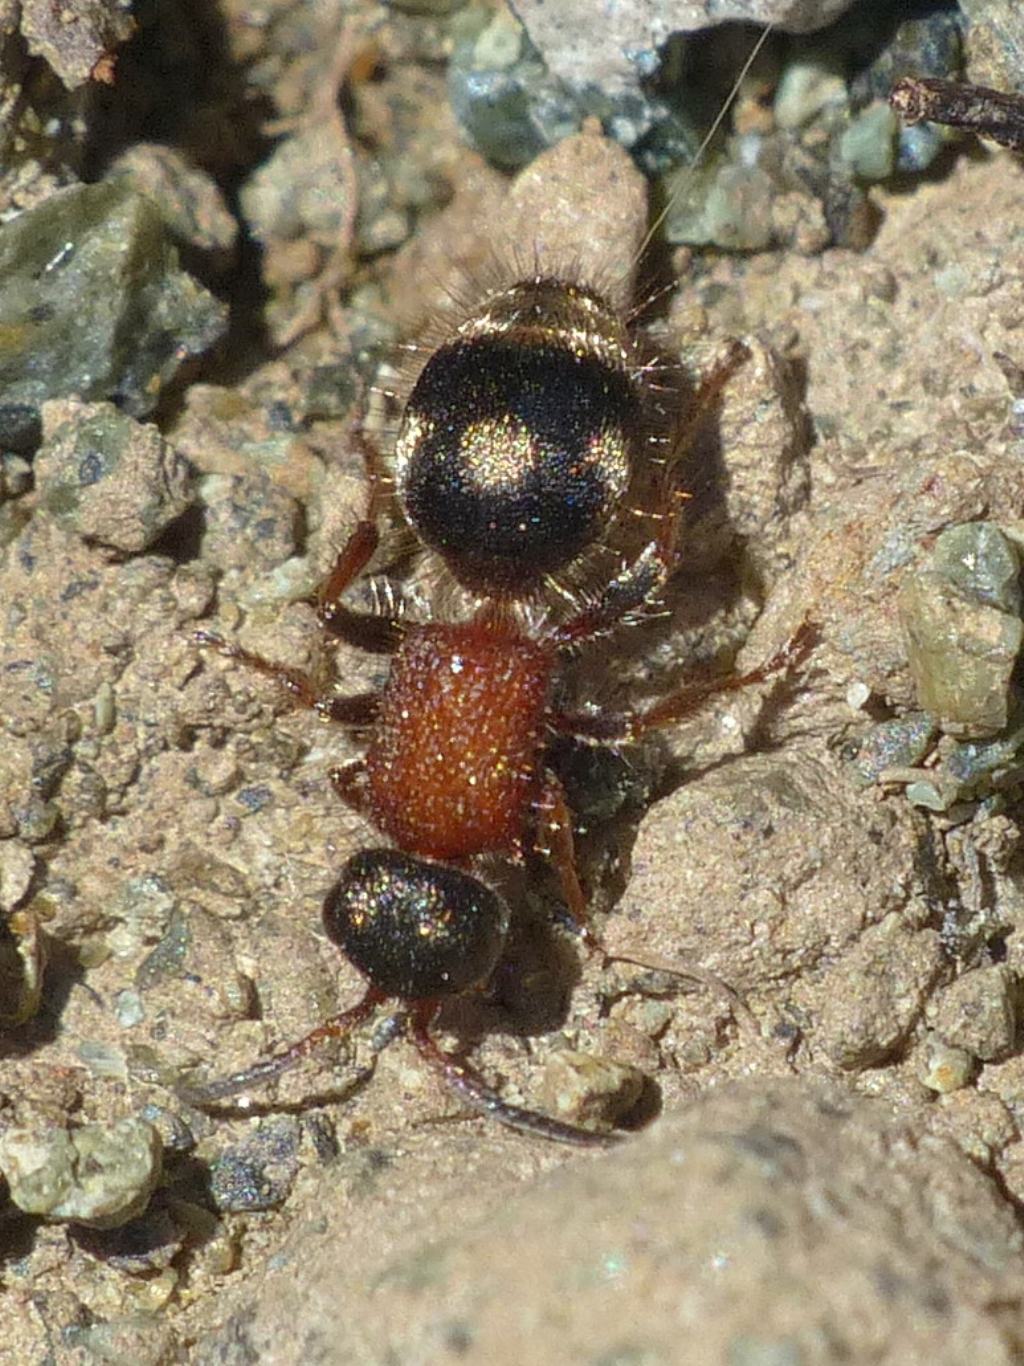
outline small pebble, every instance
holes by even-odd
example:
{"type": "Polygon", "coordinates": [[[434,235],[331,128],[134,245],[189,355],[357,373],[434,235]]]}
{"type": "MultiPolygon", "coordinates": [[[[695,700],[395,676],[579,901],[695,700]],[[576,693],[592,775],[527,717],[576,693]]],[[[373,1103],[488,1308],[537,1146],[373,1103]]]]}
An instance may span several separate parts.
{"type": "Polygon", "coordinates": [[[18,909],[7,915],[0,913],[0,1026],[14,1027],[31,1018],[37,1011],[41,1002],[43,978],[46,960],[45,941],[40,931],[36,916],[26,909],[18,909]]]}
{"type": "Polygon", "coordinates": [[[172,238],[202,253],[208,264],[219,270],[232,264],[238,233],[238,226],[215,180],[174,147],[153,143],[137,142],[117,157],[106,172],[105,179],[117,181],[144,195],[155,204],[172,238]]]}
{"type": "Polygon", "coordinates": [[[969,1053],[962,1049],[948,1046],[933,1034],[922,1048],[917,1070],[918,1077],[927,1088],[939,1094],[947,1094],[962,1088],[971,1080],[975,1070],[975,1061],[969,1053]]]}
{"type": "Polygon", "coordinates": [[[270,156],[259,164],[242,186],[239,197],[241,208],[251,233],[258,241],[267,242],[277,239],[310,239],[328,247],[340,240],[354,189],[344,147],[336,139],[326,135],[322,124],[315,122],[279,140],[270,156]]]}
{"type": "Polygon", "coordinates": [[[1017,995],[1018,987],[1016,976],[1006,964],[970,969],[945,988],[939,996],[933,1024],[936,1031],[948,1045],[964,1050],[985,1061],[997,1061],[1008,1057],[1015,1049],[1018,1027],[1017,995]]]}
{"type": "Polygon", "coordinates": [[[871,697],[871,688],[862,681],[854,681],[848,686],[846,694],[846,701],[851,710],[858,711],[862,709],[871,697]]]}
{"type": "Polygon", "coordinates": [[[131,555],[150,546],[192,503],[192,479],[189,465],[162,437],[155,426],[137,422],[110,403],[81,403],[73,399],[44,404],[43,415],[46,438],[35,462],[36,484],[41,504],[67,531],[131,555]]]}
{"type": "Polygon", "coordinates": [[[140,996],[134,989],[124,989],[117,993],[114,1002],[114,1009],[117,1020],[122,1027],[131,1028],[141,1023],[145,1017],[145,1009],[140,996]]]}
{"type": "Polygon", "coordinates": [[[241,1142],[226,1149],[211,1165],[210,1194],[216,1209],[225,1212],[250,1212],[275,1208],[287,1198],[298,1171],[298,1149],[301,1136],[301,1125],[295,1117],[285,1116],[261,1124],[241,1142]]]}
{"type": "Polygon", "coordinates": [[[898,119],[887,103],[879,102],[870,106],[854,119],[839,141],[839,155],[853,176],[866,181],[879,181],[891,176],[895,168],[898,119]]]}
{"type": "Polygon", "coordinates": [[[886,770],[897,768],[911,768],[921,763],[931,747],[938,730],[933,719],[926,714],[916,713],[875,725],[859,740],[856,755],[852,762],[852,768],[859,779],[866,783],[875,783],[886,770]]]}
{"type": "Polygon", "coordinates": [[[664,229],[668,242],[692,245],[712,245],[728,251],[758,251],[766,249],[773,240],[772,206],[775,190],[771,177],[757,165],[712,162],[694,171],[687,166],[674,181],[669,177],[668,190],[672,198],[664,229]]]}
{"type": "Polygon", "coordinates": [[[200,480],[200,495],[204,511],[203,557],[224,571],[237,570],[255,565],[268,570],[288,559],[296,552],[301,521],[298,504],[261,470],[255,469],[247,477],[215,474],[207,475],[200,480]]]}
{"type": "Polygon", "coordinates": [[[114,1122],[86,1124],[77,1129],[16,1127],[0,1136],[0,1168],[7,1182],[12,1202],[24,1211],[52,1221],[82,1223],[95,1228],[113,1228],[138,1216],[145,1207],[161,1173],[162,1146],[156,1128],[142,1120],[129,1117],[114,1122]]]}
{"type": "Polygon", "coordinates": [[[136,957],[142,946],[161,942],[166,935],[178,909],[177,903],[168,883],[161,875],[145,873],[128,879],[120,888],[111,909],[117,922],[106,936],[107,945],[115,955],[126,959],[136,957]]]}
{"type": "Polygon", "coordinates": [[[151,1103],[144,1106],[140,1114],[141,1118],[155,1126],[160,1135],[165,1151],[180,1152],[191,1151],[195,1146],[196,1140],[191,1128],[179,1114],[162,1106],[151,1103]]]}
{"type": "Polygon", "coordinates": [[[1024,625],[1020,617],[1019,552],[998,529],[984,522],[956,525],[940,533],[928,558],[905,578],[898,597],[899,614],[906,639],[907,657],[921,709],[934,715],[945,732],[974,739],[990,736],[1006,728],[1014,698],[1012,680],[1024,640],[1024,625]]]}
{"type": "Polygon", "coordinates": [[[822,111],[834,107],[842,109],[848,100],[846,82],[834,59],[827,59],[793,60],[786,67],[779,81],[774,98],[774,116],[779,127],[788,131],[796,130],[815,119],[822,111]]]}
{"type": "Polygon", "coordinates": [[[545,1068],[541,1085],[543,1105],[554,1114],[573,1123],[609,1125],[614,1123],[632,1110],[639,1100],[645,1085],[644,1073],[637,1068],[605,1058],[564,1048],[552,1055],[545,1068]]]}
{"type": "Polygon", "coordinates": [[[114,1043],[102,1040],[83,1038],[78,1044],[76,1050],[77,1056],[96,1077],[124,1081],[127,1076],[127,1061],[124,1051],[114,1043]]]}

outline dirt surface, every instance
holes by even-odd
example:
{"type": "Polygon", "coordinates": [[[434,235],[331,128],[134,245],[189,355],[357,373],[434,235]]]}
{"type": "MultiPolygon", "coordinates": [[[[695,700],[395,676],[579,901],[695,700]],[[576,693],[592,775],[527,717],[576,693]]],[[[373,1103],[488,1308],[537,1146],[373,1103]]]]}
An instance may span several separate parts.
{"type": "Polygon", "coordinates": [[[946,1141],[919,1138],[912,1123],[885,1121],[883,1107],[820,1084],[762,1079],[706,1094],[618,1153],[534,1178],[510,1193],[498,1151],[483,1160],[457,1139],[442,1158],[415,1141],[402,1154],[407,1176],[418,1171],[416,1208],[406,1207],[399,1178],[381,1170],[361,1192],[350,1186],[326,1194],[321,1217],[296,1228],[256,1310],[231,1322],[201,1355],[211,1361],[243,1343],[258,1360],[405,1361],[593,1361],[597,1344],[610,1360],[673,1361],[788,1360],[823,1363],[844,1359],[908,1363],[1017,1360],[1011,1314],[992,1313],[980,1301],[1017,1296],[1021,1236],[1014,1217],[987,1180],[946,1141]],[[384,1198],[394,1221],[371,1247],[350,1221],[360,1204],[384,1198]],[[799,1289],[814,1285],[813,1303],[808,1306],[799,1289]],[[360,1306],[369,1285],[371,1313],[360,1306]]]}
{"type": "MultiPolygon", "coordinates": [[[[372,1029],[315,1056],[247,1110],[208,1115],[183,1104],[173,1086],[192,1070],[215,1077],[252,1062],[358,998],[360,979],[321,933],[320,907],[346,855],[380,838],[340,805],[325,772],[360,753],[360,739],[290,707],[272,684],[194,645],[199,624],[355,692],[380,684],[387,661],[323,643],[308,595],[365,506],[362,452],[354,428],[371,331],[405,333],[451,284],[493,279],[496,223],[521,236],[546,182],[537,162],[504,206],[505,181],[465,151],[438,112],[432,166],[460,169],[456,194],[347,296],[353,257],[322,243],[367,230],[339,211],[320,241],[276,230],[263,256],[276,358],[184,387],[154,429],[97,404],[48,404],[35,490],[23,496],[0,574],[4,732],[0,755],[0,909],[6,914],[2,1131],[33,1134],[141,1119],[161,1136],[164,1174],[143,1215],[119,1227],[1,1207],[0,1362],[230,1361],[659,1363],[1008,1362],[1024,1354],[1024,1279],[1018,1211],[1024,1198],[1020,796],[953,816],[912,806],[900,784],[865,784],[851,758],[875,725],[917,706],[899,619],[899,589],[947,525],[988,519],[1012,530],[1024,509],[1023,449],[999,352],[1022,362],[1024,171],[1008,154],[964,155],[942,180],[874,194],[882,226],[867,251],[676,258],[679,278],[651,332],[698,372],[737,334],[751,350],[688,456],[681,565],[662,615],[583,655],[564,680],[568,691],[612,706],[653,701],[697,668],[762,662],[807,618],[816,630],[810,656],[761,688],[715,699],[699,714],[607,762],[587,751],[562,755],[597,925],[613,949],[694,965],[729,983],[744,1003],[695,983],[585,956],[555,923],[555,889],[537,872],[503,873],[517,913],[508,951],[488,991],[445,1009],[443,1030],[512,1101],[579,1117],[596,1088],[639,1097],[624,1121],[644,1134],[604,1157],[522,1139],[461,1111],[401,1039],[374,1055],[372,1029]],[[117,423],[118,459],[67,484],[84,421],[117,423]]],[[[578,217],[545,250],[606,280],[630,265],[643,206],[619,152],[587,134],[562,151],[606,214],[597,265],[578,217]]],[[[436,611],[461,610],[428,571],[414,589],[436,611]]],[[[352,147],[341,136],[327,148],[343,194],[352,147]]],[[[393,418],[377,397],[366,422],[378,439],[393,418]]]]}

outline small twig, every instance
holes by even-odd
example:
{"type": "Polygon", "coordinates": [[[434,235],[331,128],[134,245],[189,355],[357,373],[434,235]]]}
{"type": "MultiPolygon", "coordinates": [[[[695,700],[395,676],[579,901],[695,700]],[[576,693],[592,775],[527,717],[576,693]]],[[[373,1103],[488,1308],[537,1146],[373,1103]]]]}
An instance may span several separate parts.
{"type": "Polygon", "coordinates": [[[963,129],[993,140],[1003,146],[1018,151],[1024,151],[1024,96],[996,91],[986,87],[934,78],[916,78],[906,77],[897,82],[890,91],[890,105],[907,124],[927,121],[963,129]]]}

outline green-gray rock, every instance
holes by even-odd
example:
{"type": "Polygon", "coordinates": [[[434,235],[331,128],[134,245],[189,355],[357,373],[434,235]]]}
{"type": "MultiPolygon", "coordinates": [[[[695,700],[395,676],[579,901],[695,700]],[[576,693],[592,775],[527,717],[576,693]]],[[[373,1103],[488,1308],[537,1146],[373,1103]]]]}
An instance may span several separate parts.
{"type": "Polygon", "coordinates": [[[921,708],[937,717],[944,731],[976,739],[995,734],[1007,726],[1013,699],[1012,678],[1024,639],[1024,627],[1019,612],[1019,555],[1010,541],[992,524],[972,523],[949,528],[938,537],[930,559],[904,582],[899,599],[899,611],[906,638],[908,659],[921,708]]]}
{"type": "Polygon", "coordinates": [[[986,521],[950,527],[937,538],[933,553],[933,564],[949,581],[965,599],[992,606],[1008,614],[1021,615],[1022,597],[1020,585],[1021,558],[1017,546],[996,526],[986,521]]]}
{"type": "Polygon", "coordinates": [[[892,175],[896,164],[896,140],[898,121],[894,112],[885,104],[880,102],[871,105],[855,118],[840,139],[839,156],[854,177],[871,182],[885,179],[892,175]]]}
{"type": "Polygon", "coordinates": [[[75,394],[87,399],[111,399],[136,417],[151,412],[164,386],[186,360],[210,347],[225,331],[227,308],[182,270],[155,205],[119,183],[104,183],[68,188],[0,227],[0,405],[38,405],[48,399],[75,394]]]}
{"type": "Polygon", "coordinates": [[[667,241],[692,245],[712,245],[728,251],[760,251],[771,245],[773,239],[772,206],[775,190],[771,177],[759,167],[723,162],[713,162],[695,170],[686,167],[666,181],[668,193],[673,196],[664,226],[667,241]]]}
{"type": "Polygon", "coordinates": [[[578,99],[545,67],[515,21],[502,11],[475,40],[457,42],[447,76],[451,106],[468,141],[494,164],[510,170],[524,167],[542,151],[576,131],[584,114],[578,99]]]}
{"type": "Polygon", "coordinates": [[[142,1212],[161,1174],[162,1145],[156,1128],[142,1120],[129,1117],[115,1122],[86,1124],[77,1129],[16,1127],[0,1136],[0,1168],[8,1184],[11,1201],[24,1211],[53,1221],[82,1223],[97,1228],[113,1228],[127,1222],[142,1212]]]}
{"type": "Polygon", "coordinates": [[[847,102],[847,90],[840,63],[836,57],[827,53],[813,53],[804,58],[791,61],[781,75],[774,98],[774,112],[777,125],[788,131],[796,130],[810,123],[825,110],[843,109],[847,102]]]}

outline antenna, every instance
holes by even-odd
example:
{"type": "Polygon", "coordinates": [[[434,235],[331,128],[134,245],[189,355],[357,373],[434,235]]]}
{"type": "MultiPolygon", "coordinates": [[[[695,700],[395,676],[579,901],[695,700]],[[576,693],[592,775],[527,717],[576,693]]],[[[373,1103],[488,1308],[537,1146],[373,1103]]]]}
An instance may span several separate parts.
{"type": "MultiPolygon", "coordinates": [[[[769,23],[759,35],[735,80],[728,94],[687,169],[691,173],[699,167],[708,148],[718,132],[725,118],[735,101],[743,82],[775,26],[769,23]]],[[[636,259],[640,260],[669,214],[681,191],[677,190],[651,224],[636,254],[636,259]]]]}

